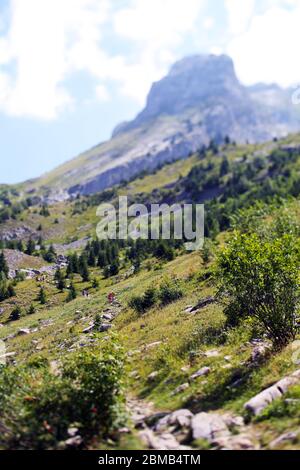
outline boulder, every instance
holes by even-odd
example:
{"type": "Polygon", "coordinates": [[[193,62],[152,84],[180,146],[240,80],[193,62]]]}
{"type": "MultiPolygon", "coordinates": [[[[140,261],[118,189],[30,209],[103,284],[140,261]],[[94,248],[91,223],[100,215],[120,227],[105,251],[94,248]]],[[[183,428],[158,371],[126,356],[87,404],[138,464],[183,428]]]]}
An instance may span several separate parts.
{"type": "Polygon", "coordinates": [[[105,324],[103,323],[100,328],[100,332],[105,332],[112,328],[112,325],[110,324],[105,324]]]}
{"type": "Polygon", "coordinates": [[[88,326],[88,327],[83,330],[83,333],[87,334],[97,330],[100,332],[105,332],[109,330],[112,326],[111,324],[105,323],[101,324],[100,328],[98,329],[95,325],[94,323],[93,323],[88,326]]]}
{"type": "Polygon", "coordinates": [[[181,428],[185,428],[190,427],[191,421],[193,414],[190,410],[186,409],[182,409],[174,411],[170,414],[168,414],[162,418],[156,423],[155,428],[156,431],[160,431],[169,427],[181,428]]]}
{"type": "Polygon", "coordinates": [[[179,394],[180,393],[184,391],[188,388],[189,388],[189,383],[185,383],[179,386],[174,390],[173,395],[179,394]]]}
{"type": "Polygon", "coordinates": [[[270,353],[272,349],[272,345],[270,343],[262,342],[256,342],[251,354],[250,362],[255,363],[257,363],[263,360],[270,353]]]}
{"type": "Polygon", "coordinates": [[[209,358],[212,357],[216,357],[220,355],[220,352],[217,350],[209,350],[203,353],[204,356],[209,358]]]}
{"type": "Polygon", "coordinates": [[[146,351],[162,344],[162,341],[157,341],[155,342],[154,342],[144,346],[144,350],[146,351]]]}
{"type": "Polygon", "coordinates": [[[212,444],[220,450],[253,450],[257,449],[257,447],[253,441],[250,436],[244,435],[236,435],[238,436],[222,437],[217,439],[212,442],[212,444]]]}
{"type": "Polygon", "coordinates": [[[299,432],[288,432],[281,435],[277,438],[270,442],[269,447],[272,449],[276,448],[281,445],[288,442],[292,443],[296,443],[298,438],[299,432]]]}
{"type": "Polygon", "coordinates": [[[26,328],[20,328],[17,333],[17,336],[22,336],[30,334],[31,330],[30,332],[30,329],[26,328]]]}
{"type": "Polygon", "coordinates": [[[198,313],[198,311],[202,309],[211,304],[216,302],[216,298],[211,296],[205,298],[200,300],[197,304],[188,310],[187,311],[187,312],[192,313],[198,313]]]}
{"type": "Polygon", "coordinates": [[[179,449],[180,445],[172,434],[167,433],[159,436],[156,436],[153,431],[149,429],[144,430],[140,431],[139,436],[145,446],[151,449],[158,450],[172,450],[179,449]]]}
{"type": "Polygon", "coordinates": [[[113,319],[113,315],[111,314],[106,313],[102,315],[102,319],[109,321],[111,321],[113,319]]]}
{"type": "Polygon", "coordinates": [[[258,415],[270,404],[276,399],[281,398],[285,392],[286,393],[289,388],[299,383],[300,381],[300,369],[299,369],[290,375],[285,377],[279,381],[274,385],[261,392],[247,402],[244,406],[247,411],[254,415],[258,415]]]}
{"type": "Polygon", "coordinates": [[[201,377],[208,375],[211,371],[212,370],[208,367],[204,367],[200,369],[192,375],[190,377],[190,381],[193,381],[201,377]]]}
{"type": "Polygon", "coordinates": [[[157,371],[153,371],[155,372],[150,373],[147,378],[148,382],[153,382],[159,374],[159,372],[157,371]]]}
{"type": "Polygon", "coordinates": [[[209,413],[201,412],[193,417],[191,422],[192,434],[194,440],[200,439],[204,439],[212,442],[217,438],[222,437],[226,437],[230,435],[228,428],[222,416],[216,413],[209,413]]]}
{"type": "Polygon", "coordinates": [[[72,437],[66,440],[64,443],[66,447],[73,448],[79,447],[83,442],[83,440],[81,436],[77,435],[77,436],[72,437]]]}
{"type": "Polygon", "coordinates": [[[94,328],[94,324],[93,324],[89,326],[83,330],[83,333],[87,334],[92,332],[94,328]]]}

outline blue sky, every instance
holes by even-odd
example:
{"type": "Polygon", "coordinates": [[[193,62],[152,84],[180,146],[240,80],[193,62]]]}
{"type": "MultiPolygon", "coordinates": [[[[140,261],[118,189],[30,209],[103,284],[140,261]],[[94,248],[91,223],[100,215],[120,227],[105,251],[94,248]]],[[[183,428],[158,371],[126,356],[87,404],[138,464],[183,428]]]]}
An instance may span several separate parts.
{"type": "Polygon", "coordinates": [[[273,82],[286,86],[300,82],[300,71],[297,48],[300,43],[300,2],[296,0],[0,0],[0,95],[1,183],[18,182],[39,175],[109,137],[114,126],[121,121],[132,118],[144,106],[146,97],[152,82],[164,76],[174,61],[186,55],[198,53],[228,53],[234,60],[239,78],[246,84],[262,81],[273,82]]]}

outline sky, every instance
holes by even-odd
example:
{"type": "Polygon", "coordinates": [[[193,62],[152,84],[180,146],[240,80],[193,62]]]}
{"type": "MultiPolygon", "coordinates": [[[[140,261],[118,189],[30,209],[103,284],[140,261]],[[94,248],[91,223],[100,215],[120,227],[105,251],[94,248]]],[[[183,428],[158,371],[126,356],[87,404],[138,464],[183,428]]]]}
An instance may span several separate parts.
{"type": "Polygon", "coordinates": [[[228,54],[233,58],[239,79],[245,84],[264,82],[287,86],[300,84],[299,46],[300,42],[300,0],[0,0],[0,183],[14,183],[38,176],[110,137],[112,130],[119,122],[133,118],[144,107],[151,84],[164,76],[176,60],[188,55],[200,53],[228,54]]]}

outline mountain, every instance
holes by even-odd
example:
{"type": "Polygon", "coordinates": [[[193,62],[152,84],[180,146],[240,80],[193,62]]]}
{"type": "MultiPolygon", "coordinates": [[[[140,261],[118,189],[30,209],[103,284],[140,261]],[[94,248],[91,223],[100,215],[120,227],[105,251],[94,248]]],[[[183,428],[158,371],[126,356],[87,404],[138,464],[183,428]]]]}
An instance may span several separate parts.
{"type": "Polygon", "coordinates": [[[174,65],[167,76],[153,85],[148,96],[146,107],[133,121],[122,123],[116,127],[110,140],[95,147],[38,179],[27,183],[26,187],[30,192],[36,187],[48,195],[50,200],[60,200],[75,194],[90,194],[103,190],[124,180],[128,180],[145,170],[152,170],[164,163],[186,157],[213,139],[220,142],[226,135],[238,142],[260,142],[283,136],[300,129],[300,114],[296,107],[292,105],[289,90],[285,90],[276,85],[259,84],[249,87],[242,85],[237,78],[231,58],[225,55],[197,55],[185,58],[174,65]]]}

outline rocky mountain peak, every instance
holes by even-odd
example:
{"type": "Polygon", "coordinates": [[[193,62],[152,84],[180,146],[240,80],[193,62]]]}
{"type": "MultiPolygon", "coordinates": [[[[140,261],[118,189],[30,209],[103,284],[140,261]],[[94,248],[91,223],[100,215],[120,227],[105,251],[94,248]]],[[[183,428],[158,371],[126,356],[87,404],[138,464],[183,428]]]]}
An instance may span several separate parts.
{"type": "MultiPolygon", "coordinates": [[[[152,85],[145,107],[133,121],[120,123],[115,130],[111,140],[95,147],[75,160],[67,163],[46,177],[47,195],[53,193],[53,187],[63,189],[65,194],[88,194],[98,192],[126,180],[130,180],[134,176],[143,171],[152,171],[161,165],[187,156],[196,151],[204,145],[208,145],[211,139],[221,142],[227,136],[237,142],[261,142],[284,136],[289,133],[298,131],[300,127],[300,115],[296,107],[291,104],[290,90],[285,90],[276,85],[260,84],[249,88],[238,81],[232,59],[225,55],[195,55],[180,60],[172,66],[167,76],[152,85]]],[[[42,177],[37,184],[45,186],[42,177]]]]}
{"type": "Polygon", "coordinates": [[[185,58],[175,63],[167,76],[152,85],[147,101],[146,107],[137,117],[132,123],[124,123],[115,129],[114,135],[139,126],[145,122],[154,119],[163,114],[172,115],[180,113],[189,108],[211,102],[221,97],[222,99],[233,98],[245,99],[244,92],[244,88],[239,82],[236,76],[232,59],[225,55],[193,55],[185,58]]]}

